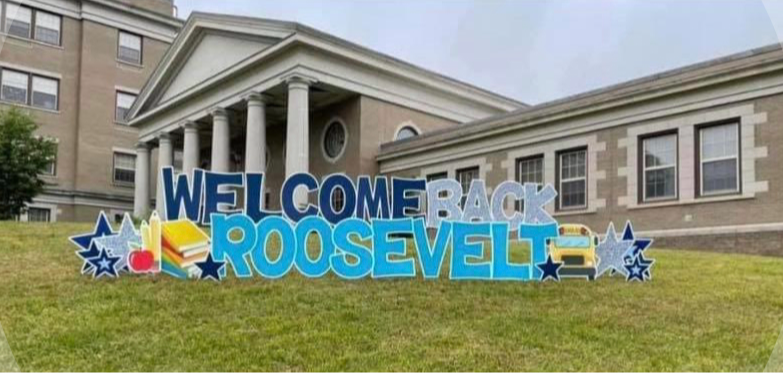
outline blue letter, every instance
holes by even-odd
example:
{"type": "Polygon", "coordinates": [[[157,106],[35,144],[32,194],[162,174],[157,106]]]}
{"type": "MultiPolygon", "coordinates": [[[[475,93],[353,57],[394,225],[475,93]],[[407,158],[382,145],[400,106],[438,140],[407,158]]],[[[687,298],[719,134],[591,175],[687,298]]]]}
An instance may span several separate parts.
{"type": "Polygon", "coordinates": [[[215,214],[212,218],[213,223],[212,230],[212,256],[215,261],[225,261],[232,266],[237,277],[251,277],[252,275],[247,263],[245,256],[256,245],[256,228],[251,219],[243,215],[233,215],[228,217],[222,214],[215,214]],[[240,231],[242,234],[241,240],[237,241],[229,237],[233,231],[240,231]]]}
{"type": "Polygon", "coordinates": [[[456,280],[470,279],[481,280],[487,280],[491,279],[491,265],[488,261],[467,263],[466,259],[471,258],[482,259],[484,252],[484,242],[476,242],[472,237],[490,238],[490,227],[491,223],[485,222],[475,223],[455,222],[453,230],[453,244],[451,265],[450,278],[456,280]]]}
{"type": "Polygon", "coordinates": [[[352,235],[358,236],[359,240],[366,240],[372,236],[372,231],[368,223],[363,220],[352,218],[341,221],[336,226],[334,232],[334,242],[337,249],[331,258],[331,264],[334,271],[338,276],[344,279],[358,279],[366,276],[372,271],[373,265],[373,258],[372,253],[368,248],[354,242],[350,239],[352,235]],[[356,263],[352,264],[348,262],[348,256],[356,257],[356,263]]]}
{"type": "Polygon", "coordinates": [[[531,270],[532,279],[539,279],[541,276],[541,272],[536,265],[537,264],[545,262],[547,257],[546,238],[558,237],[558,226],[555,222],[554,224],[540,225],[521,224],[519,227],[518,238],[521,241],[530,241],[532,272],[531,270]]]}
{"type": "Polygon", "coordinates": [[[319,205],[321,213],[328,222],[335,224],[344,219],[352,217],[354,213],[356,205],[356,192],[352,181],[344,174],[333,174],[326,177],[321,186],[319,194],[319,205]],[[335,188],[342,188],[344,197],[344,204],[342,210],[338,211],[334,211],[334,207],[331,202],[331,197],[335,188]]]}
{"type": "Polygon", "coordinates": [[[434,244],[434,247],[430,247],[424,220],[420,218],[414,221],[414,241],[421,268],[425,279],[436,278],[440,277],[440,272],[447,245],[450,238],[452,223],[448,221],[441,221],[434,244]]]}
{"type": "Polygon", "coordinates": [[[374,219],[376,218],[389,219],[389,201],[387,181],[386,176],[379,176],[375,178],[375,186],[373,190],[370,184],[370,180],[369,176],[360,176],[358,182],[357,203],[355,216],[361,219],[374,219]]]}
{"type": "Polygon", "coordinates": [[[493,268],[493,279],[498,280],[516,280],[521,281],[530,279],[530,270],[531,266],[528,264],[514,264],[509,261],[509,254],[508,250],[509,242],[509,225],[506,221],[502,223],[494,223],[492,226],[492,240],[493,252],[492,256],[493,268]]]}
{"type": "Polygon", "coordinates": [[[402,238],[390,238],[388,234],[395,233],[411,233],[412,229],[412,217],[407,219],[385,220],[373,220],[372,223],[374,235],[373,238],[374,262],[373,272],[372,276],[375,278],[392,277],[411,277],[415,276],[414,258],[410,258],[399,260],[389,260],[389,254],[406,255],[406,241],[402,238]]]}
{"type": "Polygon", "coordinates": [[[295,264],[299,271],[305,276],[311,278],[321,277],[329,271],[330,267],[330,258],[334,251],[334,244],[332,240],[332,234],[330,225],[321,217],[311,216],[303,219],[296,225],[296,237],[297,247],[295,259],[295,264]],[[311,261],[308,254],[308,237],[312,231],[317,233],[320,239],[321,247],[317,248],[319,255],[315,261],[311,261]]]}
{"type": "Polygon", "coordinates": [[[317,215],[318,209],[313,205],[308,203],[308,207],[303,211],[299,210],[294,201],[294,193],[298,186],[302,185],[306,187],[308,192],[312,192],[318,188],[318,183],[314,176],[306,173],[295,173],[286,179],[283,185],[281,195],[281,204],[284,214],[292,221],[297,222],[307,216],[317,215]]]}
{"type": "Polygon", "coordinates": [[[175,220],[179,219],[181,206],[184,204],[184,208],[186,216],[189,220],[196,222],[200,222],[200,215],[203,185],[203,175],[204,171],[199,169],[193,169],[193,175],[192,184],[189,184],[188,175],[184,173],[178,175],[176,185],[173,185],[173,167],[166,167],[162,169],[162,174],[164,189],[165,213],[160,210],[160,214],[166,216],[167,220],[175,220]]]}
{"type": "Polygon", "coordinates": [[[426,190],[426,181],[423,179],[412,179],[396,178],[392,178],[392,206],[393,210],[392,214],[392,218],[397,219],[402,219],[408,217],[406,213],[409,209],[418,212],[420,199],[420,194],[426,190]],[[409,198],[408,194],[417,194],[414,196],[409,198]]]}
{"type": "Polygon", "coordinates": [[[210,218],[211,214],[216,213],[224,213],[228,214],[238,212],[235,210],[221,210],[222,205],[234,206],[236,203],[236,191],[232,190],[228,192],[220,192],[221,186],[231,186],[242,187],[243,179],[242,173],[221,173],[207,172],[205,179],[205,209],[202,224],[207,225],[211,225],[210,218]]]}
{"type": "Polygon", "coordinates": [[[293,265],[297,247],[296,238],[293,230],[288,222],[281,217],[274,216],[270,216],[260,222],[257,229],[257,241],[251,255],[254,268],[263,276],[269,278],[279,278],[283,276],[290,270],[293,265]],[[281,238],[280,247],[280,254],[278,259],[274,261],[269,260],[266,250],[266,245],[269,237],[272,232],[278,232],[281,238]]]}
{"type": "MultiPolygon", "coordinates": [[[[245,174],[246,183],[245,190],[245,213],[253,219],[253,221],[257,223],[265,217],[278,215],[262,209],[261,203],[264,197],[264,173],[251,173],[249,172],[245,174]]],[[[263,206],[267,208],[269,206],[263,206]]]]}

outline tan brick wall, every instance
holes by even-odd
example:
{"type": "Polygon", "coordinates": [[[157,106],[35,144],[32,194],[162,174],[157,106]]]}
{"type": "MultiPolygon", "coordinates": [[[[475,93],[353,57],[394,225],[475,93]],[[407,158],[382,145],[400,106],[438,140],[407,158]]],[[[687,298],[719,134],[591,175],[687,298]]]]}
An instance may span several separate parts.
{"type": "Polygon", "coordinates": [[[394,140],[395,133],[401,124],[412,121],[423,133],[454,126],[458,124],[452,121],[368,97],[361,96],[361,140],[360,159],[361,169],[364,174],[376,175],[379,171],[376,158],[380,150],[380,145],[394,140]]]}
{"type": "MultiPolygon", "coordinates": [[[[593,212],[566,214],[554,213],[560,223],[579,223],[586,224],[600,232],[612,221],[617,225],[622,225],[628,219],[632,220],[637,230],[646,231],[737,226],[757,224],[783,223],[783,160],[783,94],[770,97],[687,113],[682,116],[710,118],[711,113],[750,104],[755,113],[742,117],[744,122],[747,118],[767,117],[765,122],[755,125],[754,148],[767,151],[754,161],[756,180],[766,186],[769,190],[757,192],[751,197],[726,201],[702,202],[675,205],[633,209],[619,203],[623,196],[628,196],[628,180],[617,171],[626,166],[628,150],[617,145],[629,136],[629,125],[559,139],[529,146],[556,149],[570,140],[595,136],[596,142],[606,148],[602,151],[589,152],[588,158],[595,156],[596,168],[603,178],[597,181],[596,199],[602,201],[605,206],[600,206],[593,212]]],[[[491,188],[510,177],[506,167],[509,154],[519,149],[510,149],[471,157],[486,173],[487,185],[491,188]]],[[[453,169],[453,164],[466,161],[463,159],[455,159],[449,162],[425,167],[419,167],[391,173],[398,176],[415,177],[423,176],[428,170],[453,169]]],[[[746,245],[747,237],[757,237],[752,234],[731,235],[728,245],[745,252],[769,253],[761,248],[746,249],[738,246],[746,245]]],[[[669,238],[661,242],[688,247],[688,240],[669,238]]],[[[705,237],[730,237],[726,235],[704,235],[698,240],[693,241],[693,245],[710,239],[705,237]]],[[[634,123],[634,127],[660,122],[661,117],[648,122],[634,123]]],[[[587,177],[595,177],[595,173],[587,177]]],[[[665,120],[678,119],[674,117],[665,120]]]]}
{"type": "Polygon", "coordinates": [[[84,31],[83,54],[91,58],[84,58],[82,64],[80,100],[80,109],[81,115],[79,124],[78,151],[79,162],[76,178],[76,186],[78,190],[133,196],[133,187],[114,185],[112,175],[113,147],[134,150],[137,139],[137,130],[115,122],[114,117],[116,86],[140,90],[145,82],[168,47],[165,43],[149,38],[143,39],[143,66],[128,65],[117,61],[116,57],[118,30],[88,21],[84,21],[84,31]]]}

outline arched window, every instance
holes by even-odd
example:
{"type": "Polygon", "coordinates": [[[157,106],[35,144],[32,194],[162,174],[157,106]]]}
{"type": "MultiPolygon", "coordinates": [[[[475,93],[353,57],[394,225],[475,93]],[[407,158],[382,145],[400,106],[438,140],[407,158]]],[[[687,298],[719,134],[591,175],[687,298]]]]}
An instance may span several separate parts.
{"type": "Polygon", "coordinates": [[[400,140],[413,137],[420,135],[419,134],[418,130],[412,126],[408,125],[404,126],[398,130],[396,135],[395,140],[400,140]]]}
{"type": "Polygon", "coordinates": [[[345,149],[347,142],[347,129],[344,123],[338,119],[332,119],[326,127],[323,134],[322,145],[322,149],[326,159],[333,162],[340,158],[345,149]]]}

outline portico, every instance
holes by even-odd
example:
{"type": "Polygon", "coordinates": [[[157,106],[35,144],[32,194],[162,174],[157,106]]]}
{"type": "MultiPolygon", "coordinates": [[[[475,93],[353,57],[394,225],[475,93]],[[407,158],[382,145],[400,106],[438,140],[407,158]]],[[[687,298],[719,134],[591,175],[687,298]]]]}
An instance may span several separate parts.
{"type": "MultiPolygon", "coordinates": [[[[375,158],[381,143],[393,140],[401,128],[423,132],[447,127],[524,107],[521,103],[417,67],[296,23],[194,12],[130,109],[131,125],[140,129],[137,151],[134,214],[144,218],[152,208],[151,199],[155,198],[155,208],[161,212],[163,191],[157,176],[160,168],[175,165],[175,154],[182,154],[181,172],[190,173],[197,168],[220,172],[265,172],[265,197],[264,204],[275,194],[287,175],[307,171],[319,177],[336,172],[376,174],[378,168],[375,158]]],[[[308,196],[304,188],[295,191],[295,202],[306,205],[308,196]]]]}

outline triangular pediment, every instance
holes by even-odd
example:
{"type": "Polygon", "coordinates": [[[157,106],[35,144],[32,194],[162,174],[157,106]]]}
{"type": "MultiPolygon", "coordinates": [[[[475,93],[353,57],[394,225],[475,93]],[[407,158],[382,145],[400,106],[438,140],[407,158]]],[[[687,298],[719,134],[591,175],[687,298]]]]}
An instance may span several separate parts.
{"type": "Polygon", "coordinates": [[[277,39],[254,37],[223,32],[208,31],[203,33],[188,53],[187,58],[181,59],[184,61],[170,77],[165,89],[159,97],[159,101],[165,101],[183,92],[201,82],[221,72],[247,58],[267,48],[277,42],[277,39]]]}

